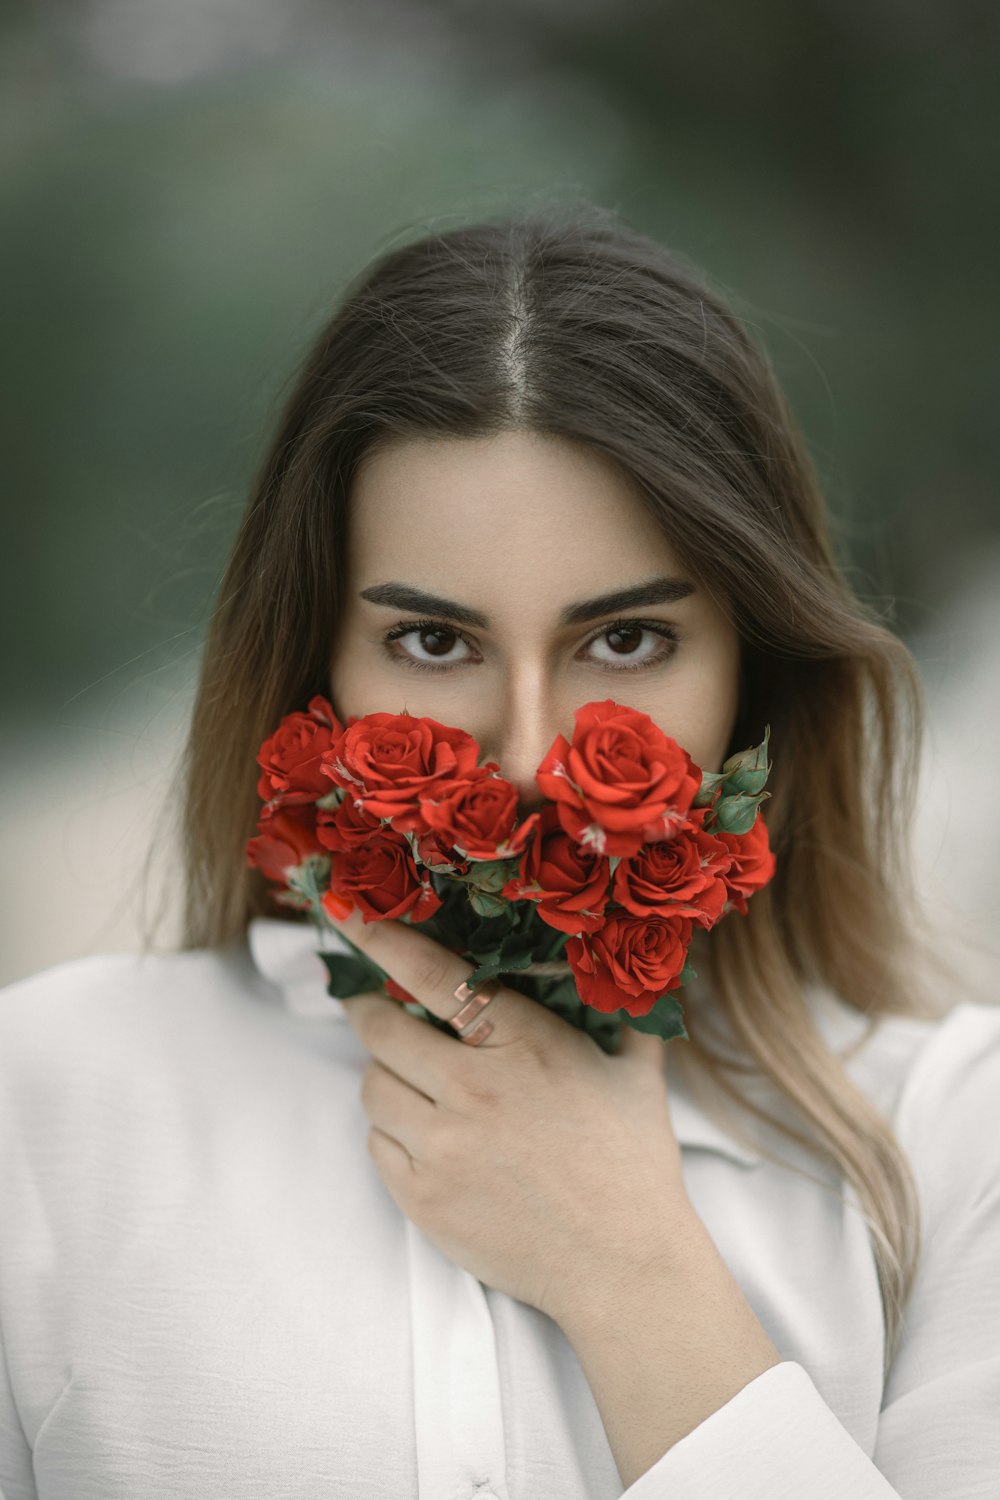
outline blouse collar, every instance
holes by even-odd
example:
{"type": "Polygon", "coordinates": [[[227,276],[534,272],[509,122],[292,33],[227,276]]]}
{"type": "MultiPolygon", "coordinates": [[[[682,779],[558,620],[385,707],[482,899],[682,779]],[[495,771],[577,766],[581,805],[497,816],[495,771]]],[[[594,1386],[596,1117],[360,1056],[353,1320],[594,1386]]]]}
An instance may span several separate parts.
{"type": "Polygon", "coordinates": [[[251,956],[258,971],[279,989],[286,1009],[304,1016],[331,1016],[337,1019],[346,1019],[343,1006],[327,992],[328,972],[319,954],[321,950],[350,955],[354,950],[338,932],[332,929],[321,933],[311,920],[296,922],[258,916],[250,921],[247,936],[251,956]]]}

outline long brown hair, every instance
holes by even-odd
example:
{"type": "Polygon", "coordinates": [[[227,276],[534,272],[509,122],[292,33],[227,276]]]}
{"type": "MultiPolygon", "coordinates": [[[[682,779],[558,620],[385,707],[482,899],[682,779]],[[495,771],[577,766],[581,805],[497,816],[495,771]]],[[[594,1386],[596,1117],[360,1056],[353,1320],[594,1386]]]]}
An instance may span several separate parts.
{"type": "MultiPolygon", "coordinates": [[[[865,1016],[942,1014],[927,982],[935,957],[922,940],[906,823],[917,786],[925,707],[917,663],[906,646],[850,588],[831,538],[828,512],[807,447],[764,353],[726,299],[701,272],[609,211],[587,204],[544,209],[424,235],[381,254],[349,286],[300,369],[252,489],[210,623],[181,776],[185,949],[238,942],[254,914],[283,915],[243,853],[258,816],[256,748],[282,716],[328,688],[328,669],[345,590],[346,522],[353,472],[373,444],[418,435],[480,436],[516,428],[571,438],[608,455],[637,481],[656,520],[687,567],[727,611],[743,640],[743,695],[730,750],[760,742],[769,723],[774,767],[765,815],[778,870],[771,884],[715,930],[697,955],[718,1009],[748,1062],[790,1102],[805,1134],[746,1103],[853,1183],[871,1236],[883,1301],[888,1370],[915,1274],[920,1240],[919,1205],[911,1169],[888,1123],[852,1080],[813,1022],[804,988],[818,983],[865,1016]]],[[[733,1100],[744,1099],[696,1007],[687,1007],[690,1054],[733,1100]]]]}

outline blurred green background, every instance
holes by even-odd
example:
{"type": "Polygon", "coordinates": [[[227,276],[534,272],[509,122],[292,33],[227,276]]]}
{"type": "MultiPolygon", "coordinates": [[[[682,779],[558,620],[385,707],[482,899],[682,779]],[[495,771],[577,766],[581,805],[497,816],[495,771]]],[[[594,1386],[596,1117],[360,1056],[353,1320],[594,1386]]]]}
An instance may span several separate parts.
{"type": "Polygon", "coordinates": [[[53,0],[5,9],[0,25],[4,170],[0,179],[7,545],[3,548],[5,835],[10,841],[2,892],[5,981],[86,949],[134,944],[137,868],[183,729],[202,630],[253,471],[295,366],[349,278],[399,237],[552,198],[594,198],[705,267],[768,347],[815,455],[859,592],[878,602],[925,662],[928,684],[943,702],[974,654],[1000,645],[989,607],[1000,573],[997,305],[1000,11],[992,4],[888,0],[730,0],[697,8],[667,0],[508,0],[502,5],[372,0],[53,0]]]}

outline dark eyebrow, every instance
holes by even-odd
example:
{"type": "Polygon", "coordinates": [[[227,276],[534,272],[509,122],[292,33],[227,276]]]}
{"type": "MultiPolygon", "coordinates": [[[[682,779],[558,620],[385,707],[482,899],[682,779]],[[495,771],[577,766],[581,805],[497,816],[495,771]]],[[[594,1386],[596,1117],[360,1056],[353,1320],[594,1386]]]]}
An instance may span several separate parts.
{"type": "MultiPolygon", "coordinates": [[[[638,607],[677,602],[697,592],[694,584],[682,578],[661,576],[564,607],[559,617],[559,626],[575,625],[603,616],[638,607]]],[[[488,617],[479,611],[402,582],[390,581],[361,590],[360,597],[379,605],[446,618],[461,624],[486,629],[490,627],[488,617]]]]}

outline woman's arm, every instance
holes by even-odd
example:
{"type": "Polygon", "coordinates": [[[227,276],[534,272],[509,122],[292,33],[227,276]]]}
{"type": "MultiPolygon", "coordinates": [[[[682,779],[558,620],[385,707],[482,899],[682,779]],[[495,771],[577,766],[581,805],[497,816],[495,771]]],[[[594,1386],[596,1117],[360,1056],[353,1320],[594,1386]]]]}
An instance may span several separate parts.
{"type": "Polygon", "coordinates": [[[608,1280],[594,1276],[595,1298],[580,1304],[562,1324],[594,1396],[622,1482],[627,1489],[680,1440],[762,1374],[780,1363],[782,1357],[761,1325],[702,1222],[694,1214],[680,1256],[674,1236],[662,1266],[637,1269],[626,1287],[611,1298],[600,1295],[608,1280]]]}

